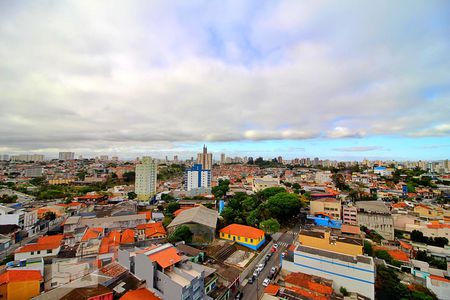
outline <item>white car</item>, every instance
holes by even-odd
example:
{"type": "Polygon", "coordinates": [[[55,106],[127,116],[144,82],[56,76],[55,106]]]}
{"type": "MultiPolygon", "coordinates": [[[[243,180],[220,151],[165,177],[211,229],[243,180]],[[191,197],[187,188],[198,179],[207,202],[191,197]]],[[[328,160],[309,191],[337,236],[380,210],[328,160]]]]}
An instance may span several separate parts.
{"type": "Polygon", "coordinates": [[[267,287],[270,283],[271,280],[268,278],[264,279],[262,286],[263,285],[265,287],[267,287]]]}
{"type": "Polygon", "coordinates": [[[276,249],[278,249],[278,244],[276,243],[272,246],[276,249]]]}

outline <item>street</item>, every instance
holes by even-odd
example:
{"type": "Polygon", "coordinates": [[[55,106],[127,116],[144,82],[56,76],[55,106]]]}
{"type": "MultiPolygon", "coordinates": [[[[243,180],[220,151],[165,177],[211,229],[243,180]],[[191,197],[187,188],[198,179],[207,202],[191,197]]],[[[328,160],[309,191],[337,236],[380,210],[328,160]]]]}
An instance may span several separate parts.
{"type": "Polygon", "coordinates": [[[298,229],[293,229],[286,232],[275,242],[278,244],[278,249],[270,259],[262,271],[258,276],[253,284],[247,283],[245,287],[242,289],[243,295],[243,300],[256,300],[261,298],[264,292],[264,288],[265,288],[262,284],[265,278],[267,278],[269,274],[271,268],[275,266],[275,267],[280,268],[280,257],[281,255],[293,241],[294,238],[298,232],[298,229]]]}

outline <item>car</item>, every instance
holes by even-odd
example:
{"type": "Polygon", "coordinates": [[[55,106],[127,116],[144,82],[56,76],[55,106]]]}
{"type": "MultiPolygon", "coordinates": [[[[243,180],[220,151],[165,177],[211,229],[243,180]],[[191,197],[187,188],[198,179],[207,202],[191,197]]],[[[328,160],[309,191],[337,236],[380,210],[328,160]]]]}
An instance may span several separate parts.
{"type": "Polygon", "coordinates": [[[277,249],[278,249],[278,244],[276,243],[272,246],[277,249]]]}
{"type": "Polygon", "coordinates": [[[263,268],[264,270],[265,264],[264,263],[260,263],[257,267],[257,268],[262,270],[263,268]]]}
{"type": "Polygon", "coordinates": [[[259,271],[255,270],[255,271],[252,276],[256,278],[259,274],[259,271]]]}
{"type": "Polygon", "coordinates": [[[238,300],[243,298],[243,292],[239,291],[235,296],[235,299],[238,300]]]}
{"type": "Polygon", "coordinates": [[[275,273],[277,270],[277,268],[276,267],[272,267],[271,270],[271,272],[275,273]]]}
{"type": "Polygon", "coordinates": [[[282,259],[283,258],[285,257],[287,253],[285,252],[284,251],[281,255],[282,259]]]}
{"type": "Polygon", "coordinates": [[[262,285],[265,287],[266,287],[270,284],[271,280],[272,279],[267,278],[265,279],[264,280],[262,285]]]}
{"type": "Polygon", "coordinates": [[[248,282],[250,284],[254,284],[252,283],[256,280],[256,276],[255,275],[251,275],[253,276],[249,277],[248,282]]]}

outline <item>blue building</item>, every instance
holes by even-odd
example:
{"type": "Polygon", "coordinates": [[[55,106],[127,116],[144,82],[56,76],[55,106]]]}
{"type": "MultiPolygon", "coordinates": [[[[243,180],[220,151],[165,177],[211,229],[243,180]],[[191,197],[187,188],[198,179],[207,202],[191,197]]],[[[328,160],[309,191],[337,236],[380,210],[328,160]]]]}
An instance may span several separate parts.
{"type": "Polygon", "coordinates": [[[315,225],[320,226],[338,229],[340,229],[342,225],[342,221],[340,220],[333,219],[333,218],[325,214],[321,214],[319,213],[315,215],[309,215],[308,214],[307,219],[313,221],[315,225]]]}
{"type": "Polygon", "coordinates": [[[211,186],[211,170],[206,170],[202,168],[202,164],[194,164],[190,169],[186,169],[185,172],[184,178],[185,182],[185,189],[186,191],[190,191],[194,189],[205,188],[210,188],[211,186]]]}

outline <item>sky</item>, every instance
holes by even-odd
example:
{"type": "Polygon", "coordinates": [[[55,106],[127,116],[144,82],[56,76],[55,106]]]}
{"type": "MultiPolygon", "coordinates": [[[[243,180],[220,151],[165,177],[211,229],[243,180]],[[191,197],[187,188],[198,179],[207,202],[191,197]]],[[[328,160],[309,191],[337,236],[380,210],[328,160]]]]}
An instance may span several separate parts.
{"type": "Polygon", "coordinates": [[[200,151],[204,142],[215,155],[224,152],[229,156],[298,157],[315,157],[335,159],[368,159],[427,160],[448,159],[450,151],[450,2],[445,0],[353,1],[194,1],[28,1],[4,0],[0,3],[0,154],[41,153],[55,157],[58,151],[71,151],[88,156],[104,154],[132,157],[148,154],[158,157],[171,156],[189,157],[200,151]]]}

